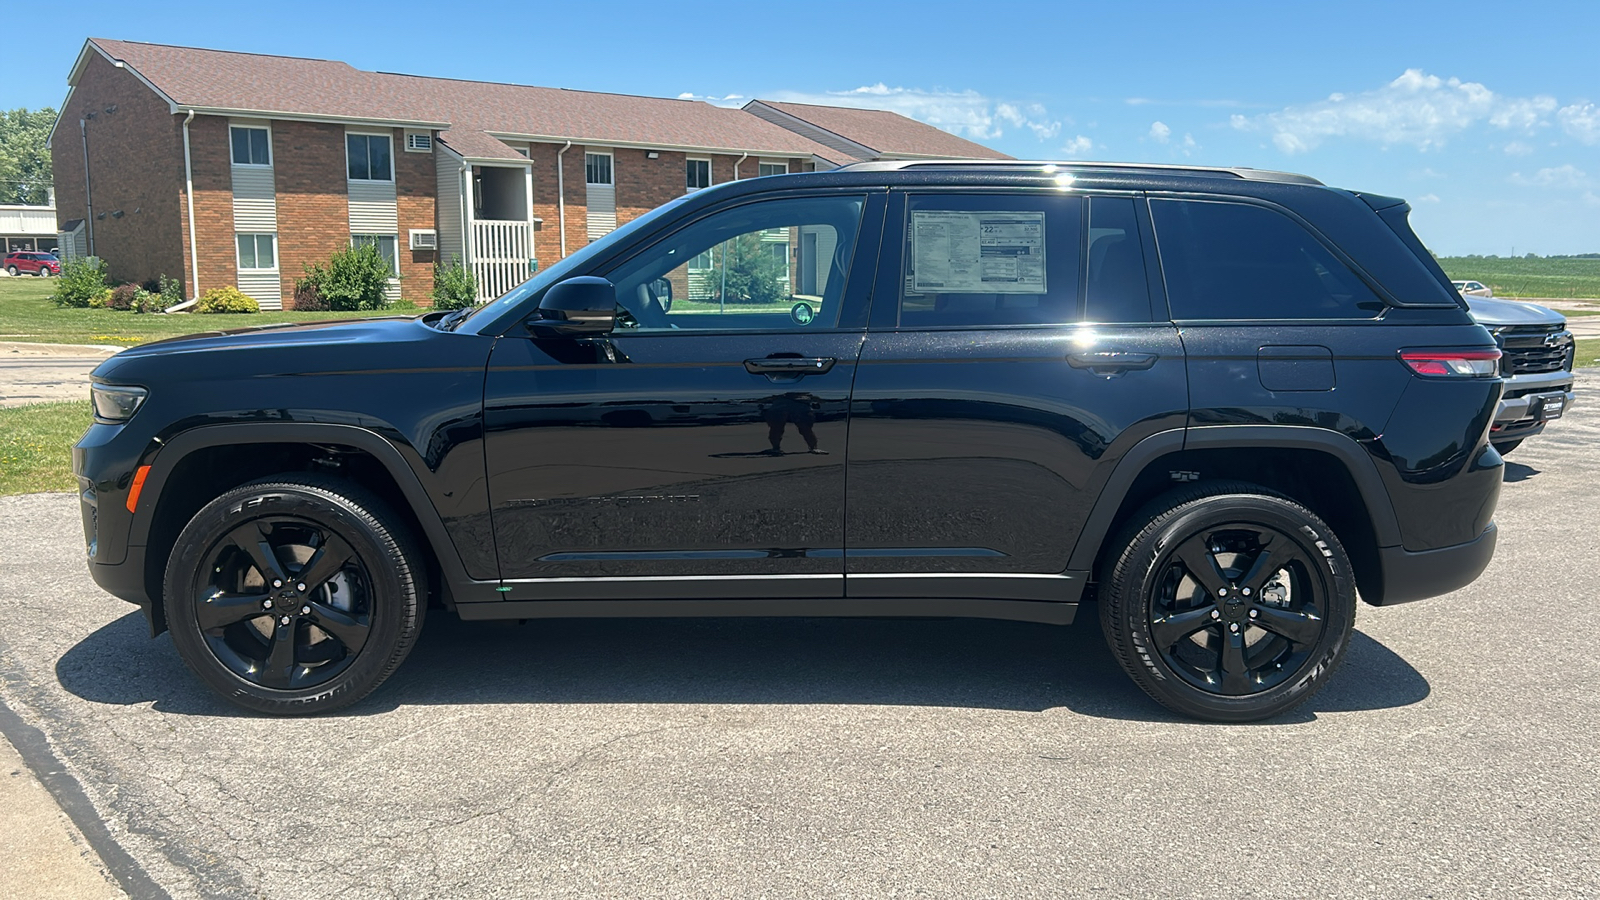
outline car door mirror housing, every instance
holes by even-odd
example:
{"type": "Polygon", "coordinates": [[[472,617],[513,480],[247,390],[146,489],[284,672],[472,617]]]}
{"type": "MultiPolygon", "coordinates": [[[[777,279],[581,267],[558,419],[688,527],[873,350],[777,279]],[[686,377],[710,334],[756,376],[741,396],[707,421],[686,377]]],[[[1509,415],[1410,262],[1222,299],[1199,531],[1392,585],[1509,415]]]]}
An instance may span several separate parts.
{"type": "Polygon", "coordinates": [[[596,336],[610,333],[615,327],[617,315],[616,293],[614,285],[606,279],[592,276],[580,276],[567,279],[552,286],[545,293],[534,316],[526,322],[533,336],[546,338],[596,336]]]}

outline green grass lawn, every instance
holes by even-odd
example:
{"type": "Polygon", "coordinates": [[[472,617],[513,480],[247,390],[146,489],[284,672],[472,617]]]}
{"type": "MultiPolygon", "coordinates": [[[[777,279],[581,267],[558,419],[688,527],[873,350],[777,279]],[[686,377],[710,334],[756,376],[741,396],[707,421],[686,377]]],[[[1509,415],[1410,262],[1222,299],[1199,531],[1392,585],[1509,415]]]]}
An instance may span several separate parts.
{"type": "Polygon", "coordinates": [[[1497,296],[1539,298],[1600,298],[1600,258],[1571,259],[1483,258],[1459,258],[1441,257],[1437,261],[1452,280],[1475,280],[1489,286],[1497,296]]]}
{"type": "Polygon", "coordinates": [[[0,495],[76,490],[76,481],[71,471],[70,448],[87,429],[92,419],[91,402],[84,400],[37,404],[13,408],[0,408],[0,495]]]}
{"type": "Polygon", "coordinates": [[[1581,338],[1575,341],[1575,367],[1591,367],[1600,366],[1600,338],[1581,338]]]}
{"type": "Polygon", "coordinates": [[[247,314],[199,314],[143,315],[111,310],[57,308],[48,298],[56,282],[54,278],[0,277],[0,341],[8,341],[129,346],[147,341],[204,331],[288,322],[312,321],[389,314],[413,314],[420,311],[414,306],[395,306],[386,311],[340,312],[267,312],[247,314]]]}

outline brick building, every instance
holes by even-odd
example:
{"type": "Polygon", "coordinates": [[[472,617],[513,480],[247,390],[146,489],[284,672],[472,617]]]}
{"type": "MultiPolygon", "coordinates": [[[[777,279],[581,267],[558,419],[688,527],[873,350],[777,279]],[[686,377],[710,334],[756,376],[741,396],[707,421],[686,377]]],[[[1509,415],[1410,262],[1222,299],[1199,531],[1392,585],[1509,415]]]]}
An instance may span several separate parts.
{"type": "Polygon", "coordinates": [[[70,91],[50,137],[62,247],[100,256],[119,280],[144,281],[163,274],[182,278],[188,295],[233,284],[268,308],[292,305],[293,285],[305,264],[326,262],[333,252],[360,240],[376,244],[395,267],[392,295],[426,304],[434,262],[459,257],[476,273],[482,297],[495,296],[526,278],[531,265],[548,265],[627,221],[688,191],[734,179],[825,168],[868,159],[948,156],[1005,158],[1002,154],[893,113],[757,101],[737,110],[690,101],[367,72],[336,62],[93,39],[87,41],[69,76],[70,91]]]}

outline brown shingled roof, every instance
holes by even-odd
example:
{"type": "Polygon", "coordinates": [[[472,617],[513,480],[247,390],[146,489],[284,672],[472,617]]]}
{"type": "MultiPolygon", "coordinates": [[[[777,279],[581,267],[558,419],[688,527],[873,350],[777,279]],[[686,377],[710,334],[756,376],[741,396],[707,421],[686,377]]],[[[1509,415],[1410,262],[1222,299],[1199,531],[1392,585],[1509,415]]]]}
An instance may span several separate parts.
{"type": "Polygon", "coordinates": [[[821,128],[887,157],[949,157],[991,159],[1008,159],[1012,157],[937,128],[890,111],[760,100],[755,101],[821,128]]]}
{"type": "Polygon", "coordinates": [[[341,62],[178,47],[94,38],[89,42],[112,58],[125,63],[179,106],[219,111],[370,120],[448,128],[441,139],[460,154],[473,158],[517,158],[517,154],[490,135],[570,140],[593,145],[625,144],[758,153],[776,156],[817,156],[833,162],[840,153],[737,109],[718,108],[704,102],[367,72],[341,62]]]}

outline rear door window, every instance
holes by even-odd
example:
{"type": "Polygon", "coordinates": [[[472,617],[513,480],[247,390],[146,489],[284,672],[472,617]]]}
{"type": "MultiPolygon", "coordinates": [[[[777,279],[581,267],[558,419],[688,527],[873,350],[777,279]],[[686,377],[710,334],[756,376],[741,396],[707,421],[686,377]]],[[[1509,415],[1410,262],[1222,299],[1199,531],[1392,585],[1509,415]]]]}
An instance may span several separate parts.
{"type": "Polygon", "coordinates": [[[1173,319],[1303,319],[1374,318],[1386,308],[1384,302],[1345,264],[1298,222],[1275,210],[1252,205],[1212,201],[1153,199],[1150,204],[1173,319]]]}
{"type": "Polygon", "coordinates": [[[1101,323],[1140,323],[1151,321],[1151,308],[1144,253],[1133,197],[1090,197],[1087,254],[1087,284],[1085,321],[1101,323]]]}
{"type": "Polygon", "coordinates": [[[908,196],[898,326],[914,327],[1057,324],[1078,320],[1082,197],[1039,194],[928,194],[908,196]]]}

